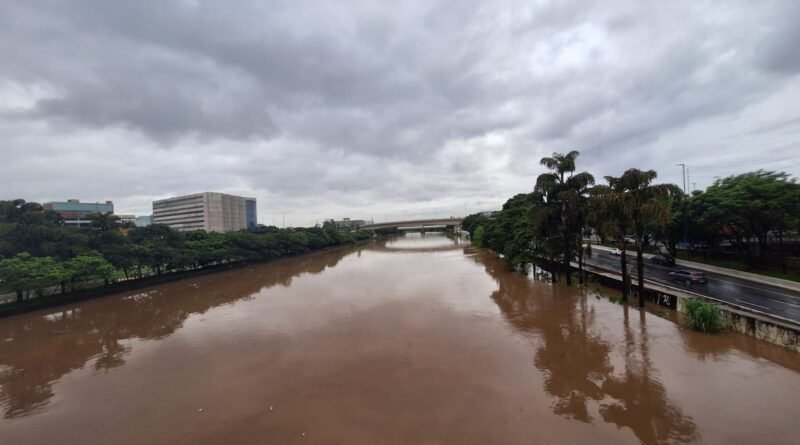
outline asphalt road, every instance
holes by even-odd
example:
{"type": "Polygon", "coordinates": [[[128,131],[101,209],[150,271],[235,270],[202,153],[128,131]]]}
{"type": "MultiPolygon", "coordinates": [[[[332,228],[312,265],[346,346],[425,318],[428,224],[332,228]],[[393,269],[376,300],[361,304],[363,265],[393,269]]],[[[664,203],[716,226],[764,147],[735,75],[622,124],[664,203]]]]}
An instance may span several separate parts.
{"type": "MultiPolygon", "coordinates": [[[[681,266],[663,266],[654,264],[645,258],[645,277],[650,280],[683,289],[764,313],[788,319],[800,324],[800,292],[755,282],[744,279],[709,272],[705,272],[709,282],[705,284],[696,284],[688,285],[669,280],[669,272],[676,270],[695,270],[681,266]]],[[[620,258],[603,251],[595,250],[591,258],[585,258],[585,263],[620,271],[620,258]]],[[[628,255],[628,270],[635,269],[635,256],[628,255]]]]}

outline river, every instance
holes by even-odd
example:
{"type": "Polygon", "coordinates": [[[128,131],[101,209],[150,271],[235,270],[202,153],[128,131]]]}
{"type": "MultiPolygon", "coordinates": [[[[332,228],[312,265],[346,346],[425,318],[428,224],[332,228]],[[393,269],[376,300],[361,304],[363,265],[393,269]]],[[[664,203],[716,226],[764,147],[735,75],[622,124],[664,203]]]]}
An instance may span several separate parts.
{"type": "Polygon", "coordinates": [[[689,331],[670,319],[610,302],[590,291],[551,285],[511,270],[496,255],[441,235],[412,235],[236,269],[0,320],[0,444],[514,444],[799,443],[800,355],[735,333],[710,336],[689,331]]]}

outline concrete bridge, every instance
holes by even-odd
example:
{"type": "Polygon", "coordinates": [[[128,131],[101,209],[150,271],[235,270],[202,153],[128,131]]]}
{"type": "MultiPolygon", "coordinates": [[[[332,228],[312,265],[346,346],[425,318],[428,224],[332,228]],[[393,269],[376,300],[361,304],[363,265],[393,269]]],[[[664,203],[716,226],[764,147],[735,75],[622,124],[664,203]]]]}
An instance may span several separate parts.
{"type": "Polygon", "coordinates": [[[461,217],[444,218],[419,220],[400,221],[376,223],[360,226],[360,229],[367,230],[398,230],[402,231],[406,230],[410,231],[412,230],[419,231],[441,229],[449,227],[459,227],[464,219],[461,217]]]}

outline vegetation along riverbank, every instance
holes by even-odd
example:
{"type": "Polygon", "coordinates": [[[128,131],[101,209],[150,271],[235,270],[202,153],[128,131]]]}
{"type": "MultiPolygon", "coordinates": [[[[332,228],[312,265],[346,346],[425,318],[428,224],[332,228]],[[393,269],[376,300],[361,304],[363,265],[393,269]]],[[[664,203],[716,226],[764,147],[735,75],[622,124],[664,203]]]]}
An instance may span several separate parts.
{"type": "Polygon", "coordinates": [[[329,225],[310,228],[289,228],[265,227],[259,230],[222,233],[200,231],[180,232],[163,225],[133,227],[124,225],[113,215],[95,214],[90,227],[80,228],[64,227],[54,212],[45,210],[37,203],[16,200],[0,202],[0,294],[9,293],[13,296],[7,304],[0,305],[1,312],[17,312],[22,308],[33,308],[50,303],[72,301],[69,297],[84,298],[137,285],[158,282],[174,277],[205,272],[240,263],[271,260],[315,251],[368,239],[371,235],[365,231],[342,232],[329,225]]]}
{"type": "Polygon", "coordinates": [[[786,275],[800,275],[798,230],[800,226],[800,185],[789,174],[761,170],[719,179],[704,191],[696,190],[689,194],[672,184],[656,184],[657,171],[629,168],[620,177],[604,176],[605,184],[598,184],[590,172],[576,172],[577,150],[566,154],[556,153],[541,160],[541,164],[551,170],[537,178],[533,191],[516,195],[507,201],[500,212],[472,214],[464,219],[463,226],[475,243],[501,253],[514,267],[532,263],[551,270],[554,281],[562,279],[569,285],[572,280],[570,263],[577,262],[581,281],[584,257],[591,255],[591,239],[619,248],[620,270],[623,280],[622,299],[627,302],[632,285],[632,270],[636,271],[639,305],[644,307],[644,251],[649,248],[673,256],[690,254],[712,259],[732,259],[749,265],[755,270],[777,270],[786,275]],[[636,252],[634,268],[627,264],[626,250],[632,249],[636,252]]]}

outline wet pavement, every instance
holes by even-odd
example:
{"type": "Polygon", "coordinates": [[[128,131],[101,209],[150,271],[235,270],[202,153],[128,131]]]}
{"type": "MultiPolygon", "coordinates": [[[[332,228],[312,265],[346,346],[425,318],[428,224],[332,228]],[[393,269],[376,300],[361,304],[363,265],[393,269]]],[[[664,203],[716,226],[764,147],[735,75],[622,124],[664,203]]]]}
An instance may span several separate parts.
{"type": "Polygon", "coordinates": [[[438,235],[410,236],[247,267],[0,320],[0,444],[201,444],[234,443],[401,444],[794,443],[800,432],[795,418],[800,391],[800,355],[738,334],[706,335],[686,330],[671,320],[608,302],[591,293],[536,281],[510,269],[495,255],[438,235]]]}

